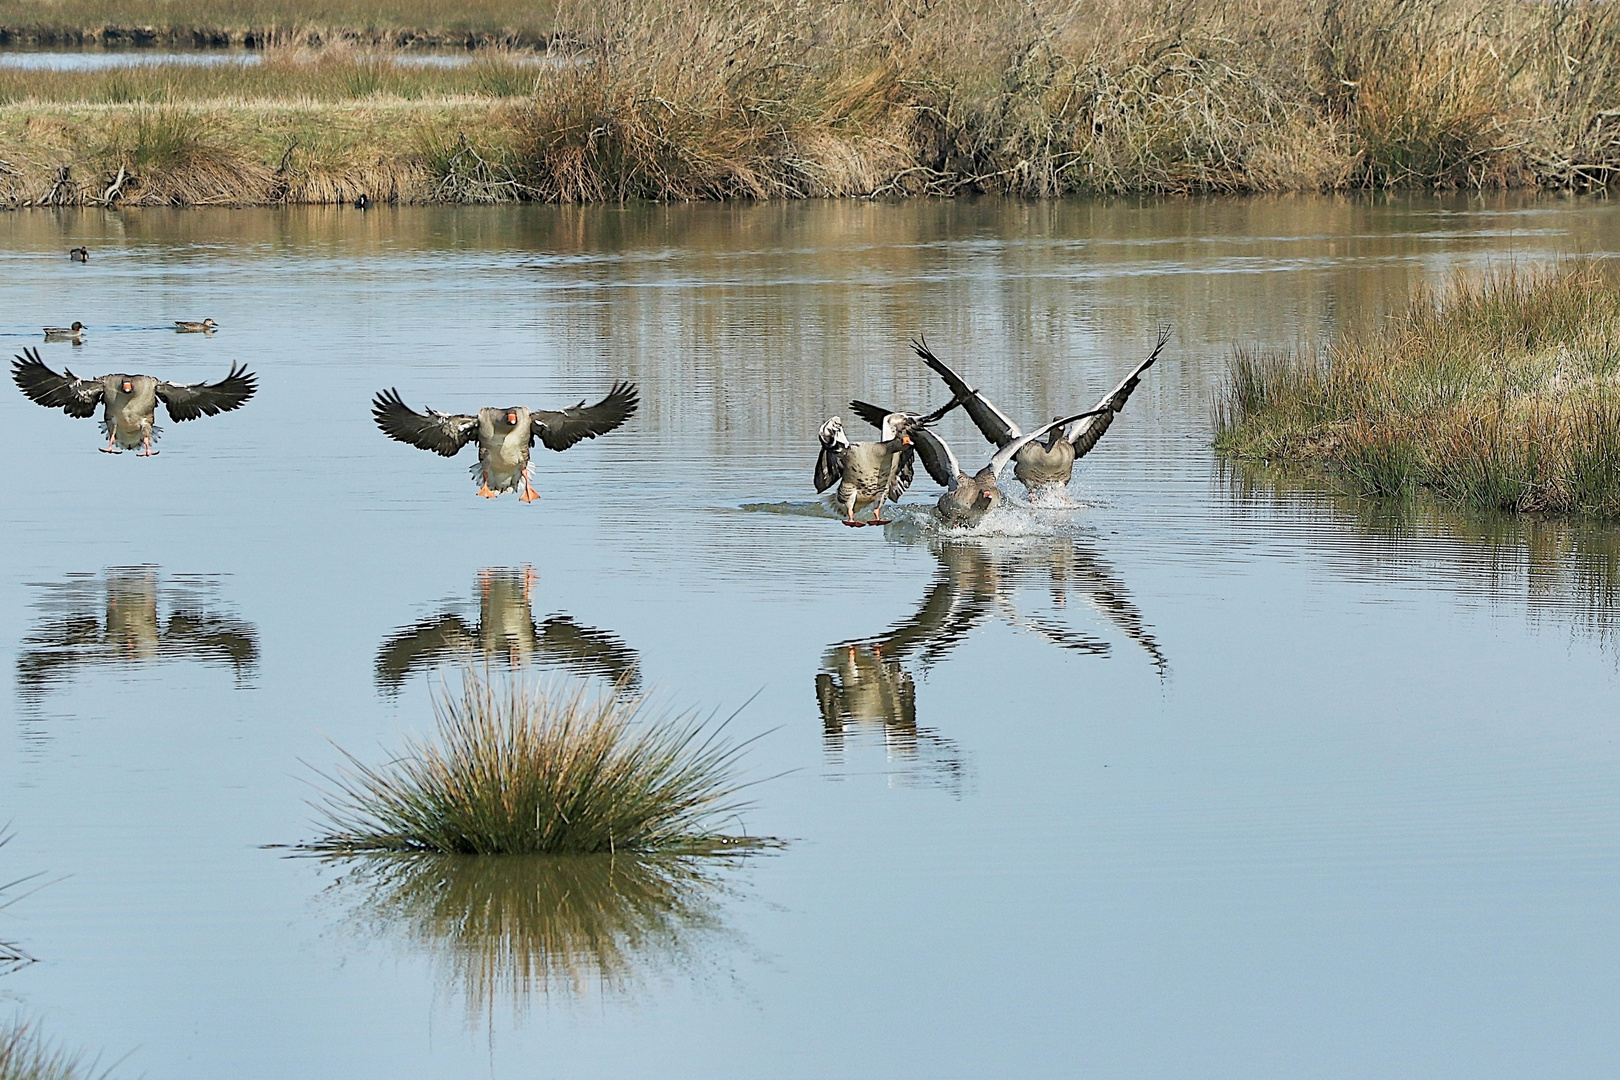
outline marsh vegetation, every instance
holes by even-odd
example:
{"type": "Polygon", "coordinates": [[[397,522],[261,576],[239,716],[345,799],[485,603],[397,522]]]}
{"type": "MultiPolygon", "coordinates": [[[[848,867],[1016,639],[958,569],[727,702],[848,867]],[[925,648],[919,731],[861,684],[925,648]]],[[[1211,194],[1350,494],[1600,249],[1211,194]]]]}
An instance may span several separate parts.
{"type": "Polygon", "coordinates": [[[1381,325],[1346,330],[1329,342],[1286,350],[1237,350],[1217,399],[1217,448],[1232,459],[1310,465],[1326,469],[1367,495],[1399,497],[1425,492],[1473,508],[1620,518],[1620,282],[1613,268],[1600,262],[1576,262],[1552,271],[1501,271],[1482,278],[1457,278],[1446,288],[1420,290],[1405,310],[1381,325]]]}
{"type": "Polygon", "coordinates": [[[612,0],[547,9],[556,63],[538,70],[497,57],[475,70],[402,71],[387,58],[355,51],[343,35],[287,37],[294,46],[320,40],[319,59],[296,47],[257,75],[194,71],[60,73],[0,84],[0,195],[14,203],[106,201],[119,167],[136,172],[123,201],[340,201],[363,189],[379,200],[432,201],[687,199],[1000,193],[1039,197],[1071,193],[1316,191],[1370,188],[1606,187],[1620,167],[1620,8],[1581,0],[1541,5],[1501,0],[1266,0],[1250,5],[1137,5],[1118,0],[957,0],[878,6],[817,0],[612,0]],[[188,137],[186,153],[138,168],[112,130],[155,108],[188,137]],[[203,159],[239,176],[233,191],[160,179],[203,159]]]}
{"type": "Polygon", "coordinates": [[[708,726],[692,715],[655,715],[644,698],[590,697],[586,686],[561,694],[516,675],[498,678],[470,666],[462,672],[459,692],[444,686],[435,701],[438,741],[411,741],[384,766],[368,766],[352,755],[321,806],[328,832],[305,847],[322,853],[433,852],[452,854],[559,854],[703,852],[739,848],[738,840],[720,834],[714,824],[742,809],[735,772],[742,746],[723,741],[720,726],[708,726]]]}

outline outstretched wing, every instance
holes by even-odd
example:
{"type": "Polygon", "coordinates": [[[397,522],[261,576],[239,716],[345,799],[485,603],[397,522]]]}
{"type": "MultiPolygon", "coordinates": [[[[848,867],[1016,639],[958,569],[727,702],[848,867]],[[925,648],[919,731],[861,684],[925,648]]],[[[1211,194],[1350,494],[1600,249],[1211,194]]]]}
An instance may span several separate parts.
{"type": "Polygon", "coordinates": [[[841,452],[850,445],[842,427],[841,418],[835,416],[827,421],[819,431],[821,449],[818,455],[814,477],[815,490],[820,493],[842,480],[841,452]]]}
{"type": "Polygon", "coordinates": [[[476,633],[460,616],[453,613],[446,613],[403,628],[385,640],[380,648],[374,664],[375,675],[380,688],[389,694],[396,694],[413,670],[442,662],[459,651],[469,649],[476,641],[476,633]]]}
{"type": "Polygon", "coordinates": [[[547,448],[557,451],[566,450],[583,439],[596,437],[611,431],[625,423],[636,411],[639,401],[638,391],[634,383],[616,382],[606,396],[597,404],[587,407],[583,400],[575,406],[558,411],[531,410],[531,446],[537,437],[547,448]]]}
{"type": "Polygon", "coordinates": [[[391,438],[448,457],[453,456],[477,435],[478,417],[471,415],[445,414],[429,409],[426,415],[416,412],[405,405],[395,389],[377,393],[373,403],[374,419],[383,432],[391,438]]]}
{"type": "Polygon", "coordinates": [[[919,428],[913,433],[915,449],[930,477],[950,491],[954,491],[957,485],[960,467],[948,443],[935,433],[925,428],[919,428]]]}
{"type": "Polygon", "coordinates": [[[236,410],[251,398],[256,391],[256,375],[240,365],[233,364],[229,374],[218,383],[177,384],[166,382],[158,382],[155,393],[165,403],[170,419],[179,422],[236,410]]]}
{"type": "Polygon", "coordinates": [[[12,372],[15,383],[29,399],[47,408],[61,408],[69,416],[80,418],[92,417],[97,404],[101,401],[106,388],[100,380],[78,378],[65,368],[63,374],[58,374],[42,363],[37,349],[25,348],[24,354],[15,357],[12,372]]]}
{"type": "Polygon", "coordinates": [[[986,439],[1001,448],[1023,434],[1013,421],[998,409],[979,391],[970,385],[934,355],[924,340],[912,341],[913,349],[926,365],[940,376],[963,406],[986,439]]]}
{"type": "Polygon", "coordinates": [[[1074,447],[1077,458],[1084,456],[1108,430],[1115,415],[1122,410],[1147,369],[1155,363],[1166,346],[1170,336],[1170,328],[1166,326],[1160,328],[1157,342],[1151,354],[1111,391],[1098,402],[1096,414],[1064,428],[1064,436],[1074,447]]]}
{"type": "Polygon", "coordinates": [[[988,468],[992,471],[992,475],[999,478],[1001,472],[1023,446],[1035,441],[1054,428],[1063,427],[1066,431],[1068,425],[1102,413],[1105,409],[1099,408],[1052,421],[1029,433],[1022,435],[999,450],[992,458],[988,468]]]}

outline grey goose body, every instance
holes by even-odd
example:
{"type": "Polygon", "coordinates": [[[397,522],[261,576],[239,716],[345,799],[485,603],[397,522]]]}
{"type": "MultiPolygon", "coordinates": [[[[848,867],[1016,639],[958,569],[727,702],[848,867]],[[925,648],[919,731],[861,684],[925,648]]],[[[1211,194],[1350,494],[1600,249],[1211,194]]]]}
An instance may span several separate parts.
{"type": "Polygon", "coordinates": [[[954,402],[928,415],[894,412],[877,415],[872,422],[880,431],[880,440],[869,442],[850,442],[839,417],[831,417],[818,432],[821,445],[814,474],[815,489],[819,494],[837,485],[832,501],[844,512],[844,524],[851,527],[889,524],[882,516],[884,502],[898,500],[909,487],[914,475],[914,440],[932,423],[958,404],[954,402]],[[868,521],[856,521],[855,513],[873,505],[873,515],[868,521]]]}
{"type": "Polygon", "coordinates": [[[87,379],[76,376],[68,369],[58,374],[42,362],[37,350],[27,349],[13,361],[12,379],[29,399],[47,408],[61,408],[69,417],[92,418],[98,405],[103,408],[102,430],[109,438],[102,452],[115,453],[140,447],[140,457],[158,454],[151,444],[161,431],[154,424],[157,404],[162,401],[171,420],[179,422],[236,410],[256,393],[256,376],[239,365],[233,365],[228,375],[217,383],[179,384],[144,375],[115,373],[87,379]]]}
{"type": "MultiPolygon", "coordinates": [[[[936,502],[936,513],[945,524],[958,527],[972,527],[1004,500],[999,485],[1000,474],[1022,449],[1062,426],[1076,423],[1100,412],[1095,410],[1056,419],[1032,432],[1020,435],[1000,448],[986,465],[973,474],[966,473],[950,446],[941,436],[925,427],[919,427],[914,436],[916,454],[931,477],[947,489],[936,502]]],[[[851,409],[871,424],[894,414],[867,402],[851,401],[851,409]]],[[[964,401],[959,395],[947,406],[931,415],[937,418],[964,401]]]]}
{"type": "MultiPolygon", "coordinates": [[[[1061,490],[1070,481],[1075,462],[1092,450],[1111,425],[1115,416],[1122,411],[1146,371],[1154,365],[1168,343],[1169,329],[1161,328],[1153,352],[1079,418],[1045,426],[1046,437],[1024,443],[1014,457],[1014,475],[1033,495],[1048,489],[1061,490]]],[[[992,444],[1002,449],[1024,436],[1018,425],[934,354],[923,340],[911,343],[919,358],[940,377],[959,399],[981,433],[992,444]]]]}
{"type": "Polygon", "coordinates": [[[520,500],[527,503],[540,499],[529,480],[531,450],[536,440],[554,451],[564,451],[584,439],[593,438],[616,429],[634,415],[639,403],[638,391],[633,383],[616,382],[602,400],[592,406],[582,402],[561,410],[530,409],[526,407],[482,408],[475,414],[445,414],[431,409],[422,414],[407,407],[395,389],[379,392],[373,400],[373,416],[380,429],[391,438],[450,458],[470,443],[477,443],[478,457],[470,470],[479,484],[478,495],[491,498],[521,488],[520,500]]]}

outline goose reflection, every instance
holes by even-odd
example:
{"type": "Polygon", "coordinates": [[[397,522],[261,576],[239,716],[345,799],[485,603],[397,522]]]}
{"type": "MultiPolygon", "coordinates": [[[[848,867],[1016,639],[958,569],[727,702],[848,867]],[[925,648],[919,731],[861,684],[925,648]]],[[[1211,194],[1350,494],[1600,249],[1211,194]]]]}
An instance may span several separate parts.
{"type": "Polygon", "coordinates": [[[1111,654],[1110,642],[1065,624],[1055,614],[1079,594],[1121,634],[1141,648],[1162,679],[1169,662],[1129,592],[1105,560],[1071,536],[1000,543],[971,540],[934,541],[929,545],[939,565],[917,612],[878,635],[838,643],[828,648],[815,682],[828,751],[841,758],[846,737],[865,727],[880,726],[890,757],[915,764],[922,771],[955,779],[962,771],[961,755],[953,743],[917,723],[914,679],[906,664],[910,660],[925,668],[944,659],[978,627],[995,617],[1069,652],[1100,656],[1111,654]],[[1051,612],[1032,614],[1019,609],[1017,590],[1039,582],[1049,592],[1051,612]]]}
{"type": "Polygon", "coordinates": [[[698,959],[701,945],[722,932],[719,900],[730,891],[723,875],[744,857],[507,856],[386,855],[341,860],[349,868],[329,889],[350,903],[354,919],[384,937],[401,938],[436,959],[445,983],[464,997],[470,1018],[488,1014],[504,998],[519,1013],[533,994],[568,998],[633,992],[647,976],[698,959]]]}
{"type": "Polygon", "coordinates": [[[71,575],[63,582],[33,584],[41,593],[34,606],[41,614],[35,629],[21,640],[17,665],[18,690],[25,701],[37,704],[47,691],[67,680],[78,668],[101,665],[131,667],[182,659],[231,668],[240,687],[249,683],[257,668],[260,650],[254,625],[219,608],[215,581],[210,577],[178,575],[165,580],[156,566],[110,568],[102,574],[71,575]]]}
{"type": "Polygon", "coordinates": [[[481,570],[478,577],[479,617],[474,625],[453,608],[400,630],[382,642],[375,665],[377,681],[385,693],[395,694],[413,672],[454,657],[471,655],[517,668],[536,663],[560,666],[577,674],[602,677],[629,693],[639,688],[639,654],[615,634],[578,623],[566,613],[554,613],[537,625],[532,612],[532,588],[538,577],[530,567],[514,569],[496,568],[481,570]]]}

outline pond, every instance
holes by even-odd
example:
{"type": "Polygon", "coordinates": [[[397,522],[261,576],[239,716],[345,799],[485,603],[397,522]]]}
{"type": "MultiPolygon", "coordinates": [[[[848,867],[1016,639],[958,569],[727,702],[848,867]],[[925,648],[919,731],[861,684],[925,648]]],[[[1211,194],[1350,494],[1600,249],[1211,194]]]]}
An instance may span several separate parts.
{"type": "MultiPolygon", "coordinates": [[[[260,51],[240,49],[200,50],[133,50],[0,50],[0,66],[28,70],[75,71],[99,71],[133,67],[170,66],[212,67],[226,65],[250,66],[262,63],[265,55],[260,51]]],[[[401,50],[385,50],[377,54],[394,63],[435,67],[454,67],[470,65],[488,55],[475,52],[416,52],[401,50]]],[[[503,60],[541,64],[549,62],[544,55],[504,52],[499,53],[503,60]]]]}
{"type": "MultiPolygon", "coordinates": [[[[166,427],[157,458],[101,455],[96,427],[5,392],[0,657],[14,684],[0,696],[8,830],[0,881],[39,873],[46,886],[0,912],[0,935],[38,959],[0,981],[10,1007],[60,1042],[147,1076],[1292,1077],[1597,1075],[1619,1054],[1620,743],[1616,739],[1615,530],[1368,504],[1299,479],[1224,471],[1210,450],[1210,402],[1234,343],[1285,345],[1394,310],[1415,287],[1463,272],[1620,250],[1620,206],[1601,200],[1457,197],[1025,202],[990,200],[597,208],[424,208],[22,212],[0,215],[0,346],[88,376],[121,370],[195,382],[246,363],[262,388],[242,411],[166,427]],[[432,726],[432,693],[466,654],[558,684],[647,690],[670,708],[735,713],[755,805],[729,827],[786,840],[779,851],[716,862],[320,862],[268,847],[312,839],[317,790],[347,751],[375,763],[432,726]],[[1085,408],[1148,352],[1162,323],[1172,343],[1072,483],[1073,510],[1008,509],[968,536],[940,532],[924,512],[938,489],[921,475],[888,528],[841,528],[810,490],[818,426],[854,398],[933,408],[946,394],[906,345],[918,333],[1018,419],[1085,408]],[[643,406],[624,430],[536,460],[537,503],[476,498],[464,465],[385,440],[368,415],[377,390],[444,411],[595,400],[619,377],[639,383],[643,406]],[[43,341],[40,326],[85,323],[83,345],[43,341]],[[207,317],[217,334],[175,334],[172,321],[207,317]]],[[[959,410],[939,429],[965,459],[988,451],[959,410]]]]}

